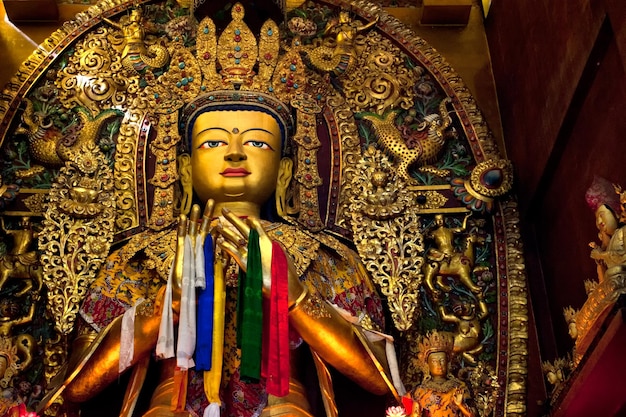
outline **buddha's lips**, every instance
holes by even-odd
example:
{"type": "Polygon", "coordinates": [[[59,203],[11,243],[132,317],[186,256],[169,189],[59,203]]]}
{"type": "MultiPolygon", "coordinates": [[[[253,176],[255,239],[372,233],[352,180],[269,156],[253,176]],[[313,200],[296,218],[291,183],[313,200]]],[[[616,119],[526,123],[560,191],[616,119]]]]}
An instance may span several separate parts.
{"type": "Polygon", "coordinates": [[[225,170],[220,173],[220,175],[227,177],[241,177],[246,176],[251,174],[250,172],[243,168],[226,168],[225,170]]]}

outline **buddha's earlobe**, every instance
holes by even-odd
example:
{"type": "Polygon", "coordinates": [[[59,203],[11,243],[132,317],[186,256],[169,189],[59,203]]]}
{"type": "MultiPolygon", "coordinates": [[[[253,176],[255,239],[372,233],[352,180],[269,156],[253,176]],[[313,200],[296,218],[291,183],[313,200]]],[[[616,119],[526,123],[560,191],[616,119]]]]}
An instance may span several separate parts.
{"type": "Polygon", "coordinates": [[[182,193],[180,201],[180,213],[183,214],[188,215],[191,208],[193,196],[193,185],[191,167],[191,160],[189,154],[182,154],[177,157],[178,168],[182,189],[182,193]]]}
{"type": "Polygon", "coordinates": [[[287,191],[293,175],[293,161],[289,158],[281,158],[280,165],[277,179],[277,183],[275,193],[275,197],[276,209],[279,216],[284,218],[287,214],[293,214],[288,206],[287,197],[287,191]]]}

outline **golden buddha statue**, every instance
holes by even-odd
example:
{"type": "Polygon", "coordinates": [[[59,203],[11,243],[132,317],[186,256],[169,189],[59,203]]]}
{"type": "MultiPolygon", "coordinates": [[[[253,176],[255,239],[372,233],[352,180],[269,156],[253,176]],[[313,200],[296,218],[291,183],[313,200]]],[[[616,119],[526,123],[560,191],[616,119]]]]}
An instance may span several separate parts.
{"type": "MultiPolygon", "coordinates": [[[[282,397],[267,395],[263,378],[253,383],[242,383],[239,373],[241,351],[237,349],[235,333],[236,326],[237,283],[235,261],[243,270],[246,266],[248,239],[251,229],[258,233],[263,269],[271,269],[272,241],[280,242],[288,264],[287,294],[289,326],[292,333],[291,346],[299,346],[304,342],[311,348],[319,372],[328,363],[372,393],[385,394],[391,389],[384,371],[386,364],[384,349],[369,343],[361,331],[326,301],[339,302],[327,296],[339,290],[328,285],[330,281],[340,279],[364,295],[351,306],[341,305],[342,309],[356,310],[355,316],[367,314],[375,324],[383,320],[367,311],[366,302],[379,305],[380,301],[355,253],[328,236],[320,240],[291,226],[260,220],[263,205],[274,195],[279,215],[292,175],[292,160],[281,154],[289,138],[284,135],[292,129],[288,107],[269,95],[229,91],[216,91],[200,97],[183,112],[184,133],[190,132],[189,153],[179,157],[182,189],[193,189],[198,199],[206,204],[204,227],[198,227],[200,209],[195,205],[188,221],[182,215],[179,223],[177,244],[174,265],[172,312],[176,323],[181,312],[183,246],[179,243],[189,235],[194,242],[198,233],[215,235],[215,257],[222,257],[227,268],[223,371],[220,393],[223,415],[290,415],[313,416],[299,373],[305,368],[299,363],[302,347],[291,353],[291,375],[288,394],[282,397]],[[262,100],[248,104],[234,103],[230,97],[234,94],[242,94],[262,100]],[[207,96],[223,97],[223,101],[207,102],[207,96]],[[243,397],[231,403],[234,393],[243,397]]],[[[121,415],[131,415],[135,399],[142,383],[149,360],[157,342],[162,312],[168,305],[163,302],[164,290],[154,285],[155,276],[142,265],[140,253],[133,257],[124,265],[119,260],[122,249],[111,256],[92,287],[80,314],[92,326],[92,332],[84,332],[75,348],[85,347],[82,359],[70,359],[71,364],[80,364],[65,382],[64,399],[71,402],[83,402],[117,380],[120,366],[120,351],[125,332],[122,320],[111,320],[112,311],[127,316],[122,306],[133,307],[134,339],[132,359],[128,364],[135,368],[121,415]],[[128,286],[131,281],[146,289],[131,290],[128,286]],[[108,308],[105,319],[98,315],[108,308]],[[93,329],[101,329],[97,338],[93,329]]],[[[175,363],[168,359],[158,362],[161,369],[161,383],[155,392],[149,410],[143,415],[174,415],[170,405],[174,394],[175,363]]],[[[202,392],[202,374],[189,370],[188,394],[202,392]]],[[[189,398],[187,415],[194,415],[207,407],[206,398],[189,398]]],[[[264,279],[263,294],[266,299],[275,288],[264,279]]],[[[330,402],[330,380],[319,381],[330,402]]],[[[327,415],[335,415],[334,405],[328,404],[327,415]]]]}
{"type": "MultiPolygon", "coordinates": [[[[499,255],[512,225],[492,230],[477,224],[470,230],[451,230],[452,221],[473,210],[479,222],[490,214],[469,208],[467,200],[458,198],[444,178],[414,177],[398,158],[383,159],[385,134],[362,115],[396,113],[398,117],[385,119],[395,143],[415,147],[417,140],[407,115],[431,124],[433,135],[445,137],[453,124],[432,127],[437,106],[456,127],[474,125],[480,112],[468,112],[465,89],[457,89],[458,76],[448,84],[435,82],[450,75],[442,60],[424,60],[417,37],[373,3],[338,4],[290,2],[301,6],[278,23],[268,20],[251,30],[242,4],[232,5],[230,22],[195,8],[198,3],[164,1],[125,3],[113,0],[76,19],[81,28],[58,38],[54,59],[46,61],[47,76],[17,97],[36,108],[59,109],[50,119],[71,139],[92,136],[85,147],[82,141],[63,167],[23,181],[25,192],[14,207],[43,215],[38,245],[43,274],[46,321],[51,329],[40,341],[43,357],[25,378],[42,381],[47,393],[38,412],[60,417],[89,414],[105,402],[107,413],[129,416],[186,415],[293,415],[382,414],[384,398],[344,399],[356,387],[336,382],[338,405],[334,401],[332,380],[339,372],[373,394],[402,393],[402,381],[414,389],[422,375],[411,368],[416,346],[410,345],[433,320],[458,333],[458,351],[495,364],[504,350],[524,365],[526,349],[521,342],[511,346],[488,331],[490,325],[524,337],[523,316],[515,303],[510,310],[511,324],[496,319],[494,306],[508,304],[495,277],[507,269],[489,266],[491,275],[448,268],[464,255],[482,266],[499,255]],[[91,110],[88,119],[99,120],[114,108],[115,114],[90,135],[83,136],[90,124],[68,111],[78,106],[91,110]],[[472,311],[450,311],[450,300],[462,293],[475,302],[472,311]],[[489,238],[472,256],[460,249],[461,232],[473,250],[479,236],[489,238]],[[428,276],[433,288],[425,288],[423,263],[430,255],[438,270],[428,276]],[[389,330],[383,306],[390,308],[395,341],[379,332],[389,330]],[[326,69],[316,66],[311,54],[324,46],[326,69]],[[166,62],[151,64],[152,48],[162,46],[166,62]],[[49,188],[45,206],[39,206],[34,191],[49,188]],[[393,343],[401,347],[401,364],[392,363],[393,343]],[[428,220],[439,213],[442,221],[437,233],[428,220]],[[422,240],[429,237],[434,242],[429,253],[422,240]],[[416,93],[435,86],[427,98],[416,93]],[[203,345],[211,334],[211,350],[203,345]],[[260,321],[257,312],[270,310],[260,321]]],[[[490,199],[507,190],[506,182],[492,188],[500,172],[489,131],[477,125],[438,147],[443,158],[460,151],[464,158],[448,160],[476,191],[487,177],[490,199]]],[[[26,168],[37,158],[32,149],[7,140],[3,148],[26,168]]],[[[520,268],[507,270],[514,296],[523,298],[520,268]]],[[[416,160],[416,171],[426,162],[442,166],[436,157],[416,160]]],[[[509,202],[503,212],[507,218],[515,210],[509,202]]],[[[466,357],[463,368],[480,368],[466,357]]],[[[67,142],[54,136],[55,150],[67,142]]],[[[12,182],[15,177],[8,168],[2,172],[12,182]]],[[[27,106],[21,117],[27,125],[27,106]]]]}
{"type": "Polygon", "coordinates": [[[425,375],[423,381],[412,394],[413,406],[411,417],[472,417],[476,415],[473,409],[468,404],[470,393],[465,383],[450,374],[449,366],[454,344],[454,339],[451,333],[433,331],[423,338],[420,344],[420,351],[419,358],[423,366],[425,375]]]}

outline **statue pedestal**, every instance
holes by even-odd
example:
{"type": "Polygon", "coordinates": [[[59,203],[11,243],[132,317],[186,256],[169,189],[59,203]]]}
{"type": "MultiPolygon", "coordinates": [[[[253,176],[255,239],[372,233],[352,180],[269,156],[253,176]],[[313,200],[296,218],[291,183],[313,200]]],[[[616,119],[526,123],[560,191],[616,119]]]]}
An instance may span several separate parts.
{"type": "Polygon", "coordinates": [[[626,340],[626,296],[622,295],[611,310],[604,320],[596,322],[597,333],[578,365],[567,381],[565,386],[554,402],[551,417],[575,417],[623,415],[626,410],[626,356],[625,352],[626,340]]]}

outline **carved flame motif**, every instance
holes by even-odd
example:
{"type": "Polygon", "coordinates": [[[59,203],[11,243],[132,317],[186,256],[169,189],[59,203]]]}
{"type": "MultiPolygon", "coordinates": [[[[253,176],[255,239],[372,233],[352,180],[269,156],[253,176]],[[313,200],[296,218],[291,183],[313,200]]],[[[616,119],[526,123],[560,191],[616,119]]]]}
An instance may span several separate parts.
{"type": "Polygon", "coordinates": [[[419,310],[419,289],[423,276],[421,268],[425,259],[421,256],[424,251],[423,238],[420,231],[419,216],[412,212],[398,209],[408,206],[416,197],[396,176],[388,159],[378,150],[370,147],[365,153],[358,166],[361,175],[355,177],[356,184],[351,205],[352,225],[356,247],[367,269],[372,275],[373,279],[381,288],[382,293],[387,297],[393,321],[398,330],[405,331],[410,329],[415,320],[415,312],[419,310]]]}
{"type": "MultiPolygon", "coordinates": [[[[41,261],[44,272],[44,282],[48,290],[47,308],[55,323],[55,330],[62,336],[55,342],[62,343],[73,329],[79,306],[95,276],[109,252],[114,230],[115,214],[115,200],[113,175],[104,156],[94,145],[88,145],[83,148],[76,159],[67,163],[61,170],[49,194],[49,204],[43,220],[44,227],[39,239],[39,246],[42,251],[41,261]]],[[[58,345],[56,349],[47,349],[47,352],[67,352],[67,345],[60,350],[58,345]]]]}

